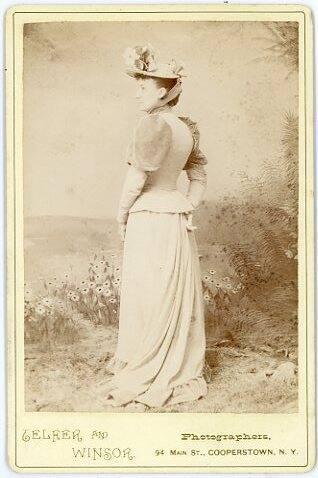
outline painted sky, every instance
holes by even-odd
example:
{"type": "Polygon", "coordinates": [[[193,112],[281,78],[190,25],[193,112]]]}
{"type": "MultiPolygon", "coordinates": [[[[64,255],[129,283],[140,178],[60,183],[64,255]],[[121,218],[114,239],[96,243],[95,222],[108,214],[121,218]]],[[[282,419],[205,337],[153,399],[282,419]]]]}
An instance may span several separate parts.
{"type": "Polygon", "coordinates": [[[239,193],[241,170],[252,176],[257,175],[265,159],[273,157],[279,158],[282,118],[285,111],[297,112],[298,104],[297,74],[288,75],[289,70],[283,62],[255,61],[265,55],[264,48],[272,44],[269,32],[261,22],[173,22],[165,21],[143,22],[102,22],[67,22],[28,24],[25,30],[24,55],[24,202],[25,216],[46,215],[61,215],[95,217],[114,217],[127,167],[124,162],[124,152],[133,127],[140,114],[135,98],[135,81],[125,74],[122,54],[126,47],[150,42],[158,53],[162,62],[174,58],[184,63],[187,76],[184,80],[183,93],[175,111],[198,122],[201,135],[201,147],[208,159],[208,182],[207,199],[219,199],[230,191],[239,193]]]}

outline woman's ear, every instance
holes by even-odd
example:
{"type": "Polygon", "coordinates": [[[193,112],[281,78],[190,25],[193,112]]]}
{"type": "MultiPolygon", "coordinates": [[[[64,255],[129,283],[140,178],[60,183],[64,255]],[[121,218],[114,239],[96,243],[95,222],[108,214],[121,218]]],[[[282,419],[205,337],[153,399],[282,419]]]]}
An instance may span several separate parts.
{"type": "Polygon", "coordinates": [[[167,89],[163,87],[161,87],[158,92],[158,95],[161,100],[167,93],[167,89]]]}

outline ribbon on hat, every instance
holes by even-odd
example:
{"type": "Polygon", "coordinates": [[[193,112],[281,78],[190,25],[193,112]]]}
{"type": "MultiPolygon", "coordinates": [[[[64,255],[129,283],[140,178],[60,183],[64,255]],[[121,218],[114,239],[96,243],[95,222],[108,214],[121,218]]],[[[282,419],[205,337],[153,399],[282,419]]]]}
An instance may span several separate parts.
{"type": "Polygon", "coordinates": [[[151,110],[148,110],[148,113],[151,113],[153,110],[165,105],[178,96],[182,91],[182,81],[179,77],[176,84],[168,91],[168,93],[162,98],[158,99],[156,103],[151,108],[151,110]]]}

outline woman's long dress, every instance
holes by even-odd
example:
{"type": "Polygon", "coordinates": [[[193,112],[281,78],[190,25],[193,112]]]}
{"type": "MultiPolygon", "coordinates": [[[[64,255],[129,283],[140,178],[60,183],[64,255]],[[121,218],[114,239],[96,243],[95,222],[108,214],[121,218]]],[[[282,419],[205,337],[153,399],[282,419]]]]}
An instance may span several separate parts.
{"type": "Polygon", "coordinates": [[[176,117],[170,112],[147,115],[137,129],[130,147],[128,161],[130,165],[121,200],[118,218],[119,222],[127,222],[122,269],[121,298],[117,350],[112,361],[114,374],[109,383],[108,393],[116,405],[123,405],[135,401],[154,407],[194,400],[207,394],[207,386],[202,374],[204,364],[205,348],[204,313],[200,268],[195,233],[189,225],[188,216],[200,202],[206,184],[203,166],[207,161],[198,147],[198,132],[195,124],[187,118],[176,117]],[[186,198],[176,188],[176,181],[182,169],[186,169],[190,182],[189,192],[186,198]]]}

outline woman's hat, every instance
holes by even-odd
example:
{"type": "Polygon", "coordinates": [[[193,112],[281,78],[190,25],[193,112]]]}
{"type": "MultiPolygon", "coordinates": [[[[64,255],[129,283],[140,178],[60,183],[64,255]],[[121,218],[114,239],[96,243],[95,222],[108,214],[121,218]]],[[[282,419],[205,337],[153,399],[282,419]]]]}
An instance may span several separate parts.
{"type": "Polygon", "coordinates": [[[124,53],[125,62],[127,66],[126,72],[128,75],[133,77],[141,75],[151,77],[173,79],[177,79],[187,75],[182,74],[183,65],[179,64],[173,59],[168,63],[157,63],[154,57],[154,52],[153,48],[149,43],[145,46],[135,46],[135,48],[127,47],[124,53]]]}

